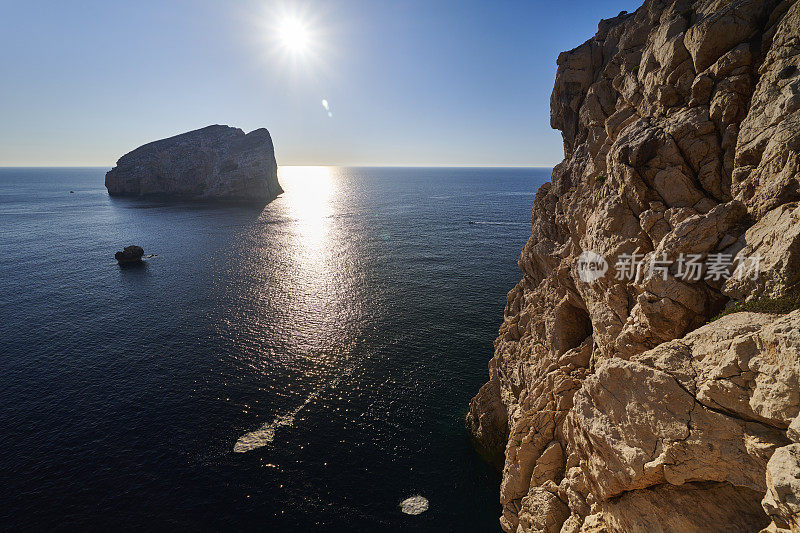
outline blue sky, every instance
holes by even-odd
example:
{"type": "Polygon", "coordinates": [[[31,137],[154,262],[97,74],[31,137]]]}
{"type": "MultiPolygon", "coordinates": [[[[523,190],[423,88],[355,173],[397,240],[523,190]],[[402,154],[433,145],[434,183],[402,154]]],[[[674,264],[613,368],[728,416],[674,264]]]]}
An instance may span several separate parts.
{"type": "Polygon", "coordinates": [[[110,166],[124,153],[148,141],[216,123],[234,125],[247,131],[266,126],[273,135],[279,164],[386,165],[518,165],[551,166],[563,157],[560,135],[549,128],[549,103],[558,52],[576,47],[596,32],[598,20],[636,9],[641,0],[507,1],[431,0],[205,1],[201,0],[77,1],[0,0],[0,166],[77,165],[110,166]],[[277,36],[283,19],[301,20],[308,35],[308,48],[299,54],[287,51],[277,36]],[[330,118],[320,102],[329,101],[330,118]]]}

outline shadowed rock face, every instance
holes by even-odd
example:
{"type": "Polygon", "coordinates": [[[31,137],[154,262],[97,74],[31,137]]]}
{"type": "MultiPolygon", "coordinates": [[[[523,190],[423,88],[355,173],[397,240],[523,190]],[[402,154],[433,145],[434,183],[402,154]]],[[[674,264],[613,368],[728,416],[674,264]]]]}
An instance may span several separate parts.
{"type": "Polygon", "coordinates": [[[222,125],[214,125],[146,144],[122,156],[115,167],[106,174],[105,184],[111,196],[152,196],[167,197],[185,200],[219,200],[246,203],[266,204],[283,192],[277,180],[277,168],[271,136],[266,129],[261,128],[246,134],[240,129],[222,125]]]}
{"type": "Polygon", "coordinates": [[[120,265],[140,263],[144,254],[144,250],[140,246],[130,245],[132,246],[127,246],[121,251],[116,252],[114,256],[120,265]]]}
{"type": "Polygon", "coordinates": [[[596,35],[575,49],[561,54],[551,101],[551,125],[563,133],[565,157],[534,198],[531,236],[518,259],[524,277],[509,293],[488,380],[471,402],[466,424],[483,455],[503,460],[503,476],[500,491],[503,530],[517,532],[632,531],[756,531],[767,526],[800,531],[800,443],[800,378],[800,311],[784,317],[738,313],[704,325],[730,301],[785,296],[800,285],[800,0],[648,0],[636,12],[601,21],[596,35]],[[697,254],[703,264],[711,253],[763,258],[759,278],[684,280],[675,269],[679,255],[697,254]],[[618,279],[615,264],[629,254],[642,254],[644,263],[666,256],[672,264],[667,274],[618,279]],[[580,253],[592,250],[609,261],[609,273],[595,281],[582,281],[577,268],[580,253]]]}

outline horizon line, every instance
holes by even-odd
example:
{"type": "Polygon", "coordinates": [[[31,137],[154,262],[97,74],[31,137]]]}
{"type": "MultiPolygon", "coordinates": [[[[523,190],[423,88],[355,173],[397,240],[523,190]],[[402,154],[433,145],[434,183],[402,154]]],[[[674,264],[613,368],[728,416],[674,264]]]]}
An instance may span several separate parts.
{"type": "MultiPolygon", "coordinates": [[[[531,165],[505,164],[420,164],[352,164],[348,165],[334,164],[290,164],[278,165],[278,168],[285,167],[333,167],[356,168],[542,168],[551,169],[556,165],[541,165],[537,164],[531,165]]],[[[95,164],[21,164],[17,165],[0,165],[2,169],[41,168],[105,168],[112,169],[114,166],[95,164]]]]}

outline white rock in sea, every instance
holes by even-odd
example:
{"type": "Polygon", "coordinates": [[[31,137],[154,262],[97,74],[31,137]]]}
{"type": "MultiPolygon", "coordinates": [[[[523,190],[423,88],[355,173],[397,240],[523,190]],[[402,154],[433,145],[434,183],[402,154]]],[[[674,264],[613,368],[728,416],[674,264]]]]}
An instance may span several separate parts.
{"type": "Polygon", "coordinates": [[[339,384],[342,379],[351,374],[353,368],[349,368],[344,371],[336,378],[326,386],[317,389],[312,392],[296,407],[291,411],[281,416],[276,417],[272,422],[264,424],[256,430],[247,433],[241,436],[234,445],[233,452],[238,453],[245,453],[258,448],[266,446],[273,441],[277,430],[282,427],[290,427],[294,424],[296,416],[319,396],[326,388],[335,387],[339,384]]]}
{"type": "Polygon", "coordinates": [[[401,511],[405,514],[412,515],[418,515],[427,511],[429,507],[429,503],[427,499],[420,495],[416,495],[403,500],[400,504],[401,511]]]}

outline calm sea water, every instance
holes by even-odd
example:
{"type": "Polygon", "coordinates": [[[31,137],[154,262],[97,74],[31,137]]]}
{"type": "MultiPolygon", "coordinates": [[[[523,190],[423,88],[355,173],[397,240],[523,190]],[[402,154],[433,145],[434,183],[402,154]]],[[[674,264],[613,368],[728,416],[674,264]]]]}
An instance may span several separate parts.
{"type": "Polygon", "coordinates": [[[104,169],[0,169],[0,526],[4,529],[234,529],[272,531],[497,531],[499,476],[471,450],[462,422],[467,403],[483,382],[508,291],[520,277],[515,260],[529,233],[534,191],[550,176],[547,169],[281,168],[281,181],[287,192],[264,209],[165,204],[108,197],[103,186],[104,169]],[[157,255],[138,268],[118,268],[112,254],[130,243],[157,255]],[[414,494],[429,499],[429,511],[415,516],[401,513],[399,503],[414,494]]]}

